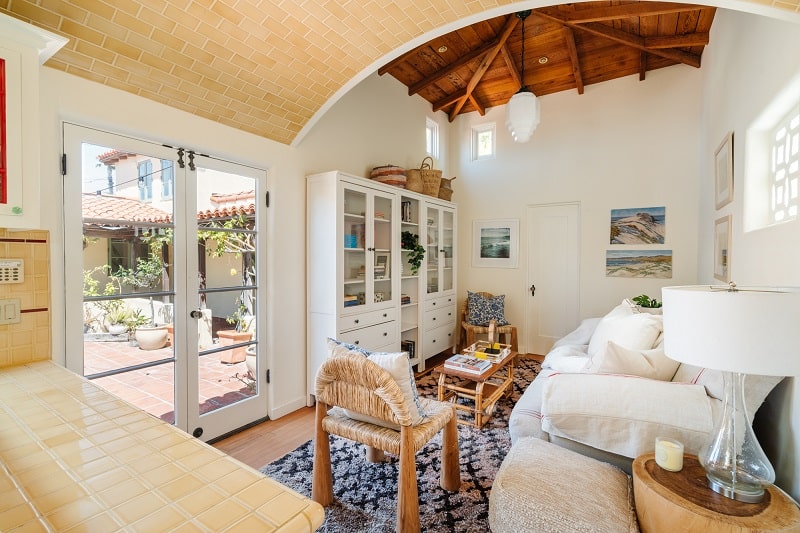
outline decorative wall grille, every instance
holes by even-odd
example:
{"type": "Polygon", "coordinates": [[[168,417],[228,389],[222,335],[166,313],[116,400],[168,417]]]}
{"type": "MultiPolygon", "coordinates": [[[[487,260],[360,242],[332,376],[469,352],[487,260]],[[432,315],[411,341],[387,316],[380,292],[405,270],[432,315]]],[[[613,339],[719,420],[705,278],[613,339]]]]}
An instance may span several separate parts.
{"type": "Polygon", "coordinates": [[[795,108],[784,117],[775,129],[772,139],[770,175],[771,179],[770,210],[772,224],[797,218],[798,214],[800,181],[800,108],[795,108]]]}

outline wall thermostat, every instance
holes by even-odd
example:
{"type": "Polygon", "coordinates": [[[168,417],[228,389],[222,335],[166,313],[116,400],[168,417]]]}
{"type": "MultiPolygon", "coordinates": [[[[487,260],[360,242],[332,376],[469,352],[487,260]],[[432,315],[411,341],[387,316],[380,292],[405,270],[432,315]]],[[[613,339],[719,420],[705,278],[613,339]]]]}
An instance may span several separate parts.
{"type": "Polygon", "coordinates": [[[4,259],[0,258],[0,284],[21,283],[24,281],[24,261],[21,259],[4,259]]]}

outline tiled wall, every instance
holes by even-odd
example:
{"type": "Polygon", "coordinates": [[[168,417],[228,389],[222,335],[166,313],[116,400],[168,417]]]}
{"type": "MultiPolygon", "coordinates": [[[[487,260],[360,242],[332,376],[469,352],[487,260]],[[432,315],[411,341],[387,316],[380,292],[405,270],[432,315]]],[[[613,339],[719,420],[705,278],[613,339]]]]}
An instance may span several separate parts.
{"type": "Polygon", "coordinates": [[[0,367],[50,359],[51,355],[49,260],[49,232],[40,230],[28,231],[16,231],[0,228],[0,258],[24,259],[24,283],[0,284],[0,299],[17,298],[21,299],[21,323],[0,326],[0,367]]]}

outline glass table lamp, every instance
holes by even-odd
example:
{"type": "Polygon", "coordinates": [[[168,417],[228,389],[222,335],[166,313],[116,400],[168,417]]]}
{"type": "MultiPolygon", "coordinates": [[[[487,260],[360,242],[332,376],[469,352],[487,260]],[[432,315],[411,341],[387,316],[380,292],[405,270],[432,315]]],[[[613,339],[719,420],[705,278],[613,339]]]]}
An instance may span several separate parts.
{"type": "Polygon", "coordinates": [[[665,355],[682,363],[723,371],[724,385],[723,410],[712,431],[710,445],[699,454],[699,461],[705,469],[710,488],[729,498],[750,503],[762,501],[765,488],[775,481],[775,472],[757,440],[747,415],[743,388],[746,374],[777,376],[800,376],[800,288],[738,287],[732,282],[729,287],[697,286],[666,287],[662,289],[665,355]]]}

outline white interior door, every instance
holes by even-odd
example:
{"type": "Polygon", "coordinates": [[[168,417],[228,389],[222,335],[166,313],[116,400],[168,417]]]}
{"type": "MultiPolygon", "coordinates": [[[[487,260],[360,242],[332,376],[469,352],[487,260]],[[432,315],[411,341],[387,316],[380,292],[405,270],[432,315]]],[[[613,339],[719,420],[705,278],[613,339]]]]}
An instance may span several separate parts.
{"type": "Polygon", "coordinates": [[[206,441],[267,416],[265,356],[254,327],[265,300],[258,297],[260,276],[256,265],[263,265],[263,220],[256,199],[265,187],[265,172],[173,149],[166,146],[70,124],[64,124],[65,176],[64,180],[67,367],[116,395],[206,441]],[[250,336],[231,347],[222,344],[222,329],[235,329],[236,323],[245,324],[250,336]],[[252,353],[235,360],[228,356],[238,348],[252,353]]]}
{"type": "Polygon", "coordinates": [[[572,330],[577,325],[579,316],[579,241],[579,224],[580,208],[578,204],[535,205],[527,207],[528,293],[526,309],[526,347],[528,352],[541,355],[546,354],[556,340],[572,330]]]}

